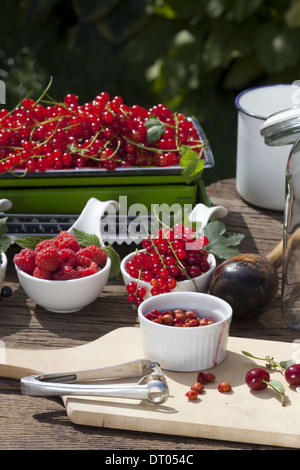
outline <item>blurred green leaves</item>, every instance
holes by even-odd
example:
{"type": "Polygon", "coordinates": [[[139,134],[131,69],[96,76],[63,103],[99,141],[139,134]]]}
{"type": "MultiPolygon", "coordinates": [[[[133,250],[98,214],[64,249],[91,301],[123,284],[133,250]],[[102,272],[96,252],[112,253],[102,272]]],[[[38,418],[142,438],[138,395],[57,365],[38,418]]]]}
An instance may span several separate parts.
{"type": "Polygon", "coordinates": [[[90,100],[101,91],[122,95],[128,104],[138,103],[143,106],[150,106],[163,101],[175,111],[181,111],[198,118],[203,126],[210,141],[216,161],[215,178],[235,176],[236,115],[234,105],[234,96],[243,89],[252,86],[278,82],[291,82],[300,78],[299,50],[300,34],[300,0],[285,2],[281,0],[45,0],[10,0],[1,6],[0,78],[6,82],[8,107],[13,107],[20,98],[32,90],[38,95],[47,84],[51,75],[54,79],[51,94],[58,99],[62,99],[65,93],[73,92],[79,95],[81,101],[90,100]]]}

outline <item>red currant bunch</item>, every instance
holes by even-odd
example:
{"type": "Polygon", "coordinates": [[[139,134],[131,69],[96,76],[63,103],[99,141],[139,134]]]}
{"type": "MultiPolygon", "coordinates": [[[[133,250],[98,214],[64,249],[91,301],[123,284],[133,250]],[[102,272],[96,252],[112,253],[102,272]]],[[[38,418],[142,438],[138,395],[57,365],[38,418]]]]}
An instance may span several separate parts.
{"type": "Polygon", "coordinates": [[[26,98],[12,111],[5,109],[0,110],[0,173],[17,171],[30,172],[43,172],[47,170],[62,170],[87,167],[112,171],[119,167],[162,166],[179,165],[181,146],[190,146],[203,159],[206,142],[201,141],[193,124],[181,113],[174,115],[165,104],[159,104],[148,109],[138,105],[127,106],[121,96],[112,97],[106,92],[101,92],[91,101],[80,105],[78,96],[68,93],[60,103],[54,100],[52,105],[42,99],[49,92],[47,88],[39,99],[26,98]],[[154,142],[148,138],[148,123],[150,118],[155,118],[163,130],[154,142]]]}
{"type": "Polygon", "coordinates": [[[197,236],[192,227],[186,227],[182,224],[178,223],[171,228],[166,228],[158,230],[154,237],[148,237],[142,240],[142,245],[144,249],[136,252],[131,260],[127,262],[125,268],[127,273],[136,280],[127,284],[128,300],[138,305],[142,302],[146,292],[145,288],[139,286],[139,281],[144,281],[150,284],[150,293],[154,296],[163,293],[169,292],[175,288],[178,282],[189,279],[193,279],[205,273],[210,269],[210,265],[208,261],[208,253],[205,248],[208,243],[208,239],[204,236],[197,236]]]}

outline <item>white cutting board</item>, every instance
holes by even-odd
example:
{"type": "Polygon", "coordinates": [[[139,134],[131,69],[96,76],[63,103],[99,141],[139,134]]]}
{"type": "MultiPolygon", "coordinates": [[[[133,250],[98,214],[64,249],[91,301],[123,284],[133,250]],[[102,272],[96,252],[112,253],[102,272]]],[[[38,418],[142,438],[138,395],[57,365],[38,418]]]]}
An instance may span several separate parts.
{"type": "MultiPolygon", "coordinates": [[[[271,377],[282,382],[286,389],[286,406],[282,407],[279,395],[270,388],[255,393],[250,391],[244,380],[247,370],[253,367],[265,367],[264,361],[254,361],[242,355],[240,351],[245,350],[259,357],[273,356],[277,361],[300,358],[299,343],[290,343],[229,337],[227,357],[223,363],[211,370],[216,376],[216,381],[206,385],[204,393],[195,401],[190,401],[184,396],[198,376],[196,372],[177,373],[165,371],[170,393],[168,400],[161,405],[154,405],[148,402],[126,399],[89,397],[62,397],[69,419],[75,424],[196,437],[265,445],[300,448],[300,394],[286,384],[280,371],[271,371],[271,377]],[[223,381],[228,381],[232,386],[232,392],[224,393],[217,392],[217,385],[223,381]]],[[[49,350],[0,350],[0,376],[18,378],[37,373],[62,372],[108,366],[143,358],[143,353],[139,328],[128,327],[115,330],[97,340],[79,347],[49,350]]]]}

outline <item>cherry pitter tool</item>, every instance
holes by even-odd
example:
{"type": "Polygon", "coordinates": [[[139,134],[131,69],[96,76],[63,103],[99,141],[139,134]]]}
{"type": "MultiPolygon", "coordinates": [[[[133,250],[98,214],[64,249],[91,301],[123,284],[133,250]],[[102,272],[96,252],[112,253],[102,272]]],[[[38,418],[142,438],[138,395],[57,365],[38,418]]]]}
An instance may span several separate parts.
{"type": "Polygon", "coordinates": [[[158,405],[164,403],[167,399],[169,395],[169,391],[165,376],[162,371],[158,363],[143,359],[137,360],[113,366],[73,372],[34,375],[21,378],[21,391],[23,395],[39,397],[62,396],[77,396],[110,397],[143,400],[147,400],[154,404],[158,405]],[[141,377],[137,383],[117,383],[118,379],[131,379],[137,377],[141,377]],[[98,383],[104,380],[114,380],[116,383],[98,383]]]}

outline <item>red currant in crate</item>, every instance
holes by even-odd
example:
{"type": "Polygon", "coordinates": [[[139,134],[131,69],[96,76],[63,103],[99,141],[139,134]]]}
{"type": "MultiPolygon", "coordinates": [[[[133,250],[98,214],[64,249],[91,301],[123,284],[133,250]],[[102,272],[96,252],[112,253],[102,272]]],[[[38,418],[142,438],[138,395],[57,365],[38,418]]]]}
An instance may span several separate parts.
{"type": "MultiPolygon", "coordinates": [[[[128,106],[124,102],[121,96],[112,97],[104,90],[90,102],[80,103],[79,97],[72,93],[66,94],[61,104],[52,99],[51,105],[44,98],[45,92],[36,100],[27,97],[13,111],[3,110],[0,114],[0,149],[1,153],[0,172],[9,172],[19,170],[30,172],[40,172],[49,169],[54,170],[93,167],[114,171],[117,167],[154,165],[163,167],[179,165],[181,157],[185,154],[185,147],[190,147],[197,158],[205,160],[204,150],[207,143],[201,140],[192,123],[180,112],[177,117],[162,103],[147,110],[139,105],[128,106]],[[40,157],[34,162],[22,153],[22,143],[24,139],[33,143],[32,154],[40,157]],[[62,155],[50,163],[45,154],[59,149],[62,155]],[[158,127],[162,130],[162,134],[153,139],[153,130],[158,127]],[[97,149],[95,145],[100,134],[103,145],[97,149]],[[44,151],[45,141],[50,150],[44,151]],[[106,149],[112,150],[108,156],[106,149]]],[[[51,82],[46,90],[48,95],[51,82]]]]}

